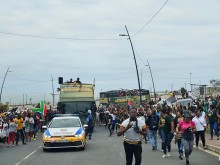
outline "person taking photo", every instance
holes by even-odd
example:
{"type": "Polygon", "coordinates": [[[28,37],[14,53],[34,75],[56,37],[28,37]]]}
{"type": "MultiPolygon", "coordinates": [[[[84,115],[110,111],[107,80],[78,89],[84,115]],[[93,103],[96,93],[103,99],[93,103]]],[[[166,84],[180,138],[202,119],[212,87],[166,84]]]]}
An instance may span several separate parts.
{"type": "Polygon", "coordinates": [[[130,117],[122,122],[120,129],[117,134],[119,136],[125,135],[124,136],[124,147],[126,158],[126,165],[132,165],[133,159],[133,154],[135,158],[135,165],[141,165],[142,155],[142,148],[141,144],[142,140],[142,134],[144,137],[147,133],[147,129],[144,121],[141,120],[137,118],[137,110],[132,108],[129,113],[130,113],[130,117]]]}

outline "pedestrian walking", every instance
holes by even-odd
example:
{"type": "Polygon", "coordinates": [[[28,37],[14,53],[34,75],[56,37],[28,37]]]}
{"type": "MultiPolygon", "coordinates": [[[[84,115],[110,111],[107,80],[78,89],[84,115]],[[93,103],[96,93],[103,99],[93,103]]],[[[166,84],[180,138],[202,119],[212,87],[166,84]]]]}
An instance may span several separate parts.
{"type": "Polygon", "coordinates": [[[157,134],[159,123],[159,119],[160,121],[159,117],[156,112],[156,109],[154,109],[153,108],[152,113],[149,117],[147,121],[147,125],[149,128],[149,137],[150,143],[152,147],[152,150],[157,150],[157,134]]]}
{"type": "Polygon", "coordinates": [[[18,114],[17,118],[15,118],[15,122],[17,125],[16,141],[16,145],[18,145],[19,138],[21,137],[22,141],[23,144],[27,144],[24,142],[24,138],[23,123],[24,121],[22,117],[21,118],[21,114],[18,114]]]}
{"type": "Polygon", "coordinates": [[[210,111],[208,112],[208,116],[210,127],[210,133],[211,137],[210,140],[213,140],[213,132],[214,130],[217,137],[217,140],[219,140],[218,125],[218,120],[216,106],[214,105],[210,105],[210,111]]]}
{"type": "Polygon", "coordinates": [[[195,124],[191,119],[191,115],[189,111],[185,116],[185,120],[179,123],[178,125],[178,129],[179,133],[181,130],[182,136],[182,143],[184,147],[186,160],[186,165],[189,165],[189,157],[191,154],[193,150],[194,138],[194,133],[196,132],[196,128],[195,124]]]}
{"type": "Polygon", "coordinates": [[[112,134],[112,127],[111,129],[112,125],[113,119],[111,114],[110,113],[106,114],[108,115],[108,124],[109,136],[113,135],[112,134]]]}
{"type": "Polygon", "coordinates": [[[89,140],[91,140],[92,135],[95,123],[94,124],[94,119],[92,115],[92,111],[90,110],[88,110],[88,117],[86,119],[87,125],[88,125],[86,133],[86,138],[88,134],[89,137],[89,140]]]}
{"type": "Polygon", "coordinates": [[[11,117],[9,123],[9,135],[8,139],[7,143],[8,141],[8,145],[9,147],[12,140],[12,145],[14,148],[15,142],[15,135],[17,131],[17,126],[14,121],[13,117],[11,117]]]}
{"type": "Polygon", "coordinates": [[[32,116],[31,117],[31,113],[28,113],[26,117],[25,118],[25,122],[26,128],[25,126],[26,130],[25,128],[26,138],[26,142],[30,141],[28,142],[30,142],[33,135],[34,127],[34,120],[32,116]]]}
{"type": "Polygon", "coordinates": [[[161,110],[161,115],[160,126],[161,130],[162,144],[162,149],[164,153],[162,157],[164,158],[172,156],[171,155],[171,136],[174,132],[174,123],[170,116],[167,114],[167,110],[165,108],[161,110]],[[168,154],[167,152],[168,149],[168,154]]]}
{"type": "Polygon", "coordinates": [[[132,165],[133,159],[133,155],[135,158],[135,165],[140,165],[142,160],[142,145],[141,147],[142,139],[142,135],[146,135],[147,134],[146,123],[141,120],[137,118],[137,110],[135,109],[130,109],[130,118],[127,119],[123,121],[117,134],[119,136],[125,135],[124,136],[124,147],[126,158],[126,165],[132,165]]]}
{"type": "Polygon", "coordinates": [[[179,123],[183,121],[183,111],[181,110],[180,109],[177,113],[177,122],[176,133],[175,142],[177,142],[179,154],[179,159],[182,160],[183,160],[183,146],[181,138],[182,138],[182,134],[180,130],[179,132],[178,129],[179,123]]]}
{"type": "Polygon", "coordinates": [[[199,138],[200,136],[203,145],[203,149],[206,149],[205,142],[205,131],[206,125],[207,127],[206,121],[201,115],[201,113],[198,109],[196,112],[196,116],[191,120],[195,123],[196,127],[196,131],[195,135],[196,139],[196,147],[198,148],[199,138]]]}

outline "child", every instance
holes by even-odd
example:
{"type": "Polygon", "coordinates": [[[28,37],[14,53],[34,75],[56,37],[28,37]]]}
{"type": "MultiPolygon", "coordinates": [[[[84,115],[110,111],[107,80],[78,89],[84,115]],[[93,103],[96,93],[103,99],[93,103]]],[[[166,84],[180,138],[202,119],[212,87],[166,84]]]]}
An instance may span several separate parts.
{"type": "Polygon", "coordinates": [[[9,132],[8,141],[8,145],[9,147],[11,140],[12,142],[12,147],[16,146],[15,145],[15,135],[17,130],[17,126],[14,121],[13,117],[11,117],[9,123],[9,132]]]}

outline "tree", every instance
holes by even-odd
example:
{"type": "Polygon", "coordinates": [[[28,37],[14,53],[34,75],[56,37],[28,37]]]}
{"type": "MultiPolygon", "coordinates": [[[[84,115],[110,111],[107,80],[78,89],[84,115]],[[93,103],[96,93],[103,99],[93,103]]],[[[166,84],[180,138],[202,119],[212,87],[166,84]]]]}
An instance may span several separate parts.
{"type": "Polygon", "coordinates": [[[210,84],[213,85],[211,86],[215,88],[220,86],[220,80],[216,79],[217,80],[213,79],[211,81],[210,79],[210,84]]]}
{"type": "Polygon", "coordinates": [[[9,105],[8,104],[4,104],[0,103],[0,112],[5,112],[9,110],[9,105]]]}

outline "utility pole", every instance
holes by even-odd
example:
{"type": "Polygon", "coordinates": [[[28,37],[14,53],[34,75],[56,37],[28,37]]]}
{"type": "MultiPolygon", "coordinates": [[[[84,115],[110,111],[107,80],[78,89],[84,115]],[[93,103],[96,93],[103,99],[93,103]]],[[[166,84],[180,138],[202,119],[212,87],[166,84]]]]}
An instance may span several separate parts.
{"type": "Polygon", "coordinates": [[[125,24],[125,28],[127,32],[127,35],[125,34],[121,34],[118,36],[127,36],[129,40],[131,45],[132,50],[134,58],[136,70],[138,83],[139,90],[140,96],[140,106],[142,103],[142,93],[141,89],[139,76],[137,64],[134,50],[132,42],[127,28],[125,24]]]}
{"type": "Polygon", "coordinates": [[[23,95],[23,108],[24,106],[24,93],[23,95]]]}
{"type": "Polygon", "coordinates": [[[27,99],[27,93],[26,96],[26,106],[28,104],[27,99]]]}
{"type": "Polygon", "coordinates": [[[2,85],[1,89],[0,98],[0,102],[1,104],[1,100],[2,92],[5,80],[8,73],[9,71],[10,73],[9,68],[10,68],[9,66],[5,74],[2,85]]]}
{"type": "Polygon", "coordinates": [[[156,95],[154,82],[152,73],[150,65],[148,61],[147,59],[147,62],[149,64],[144,66],[148,66],[150,71],[152,81],[154,92],[154,96],[156,102],[156,95]]]}
{"type": "Polygon", "coordinates": [[[190,74],[190,81],[191,91],[192,93],[192,88],[191,77],[192,73],[188,73],[190,74]]]}
{"type": "Polygon", "coordinates": [[[53,100],[53,108],[54,106],[55,98],[54,89],[53,80],[53,76],[51,75],[52,82],[52,86],[53,94],[52,92],[53,100]]]}
{"type": "Polygon", "coordinates": [[[142,88],[142,69],[141,71],[141,90],[142,88]]]}

